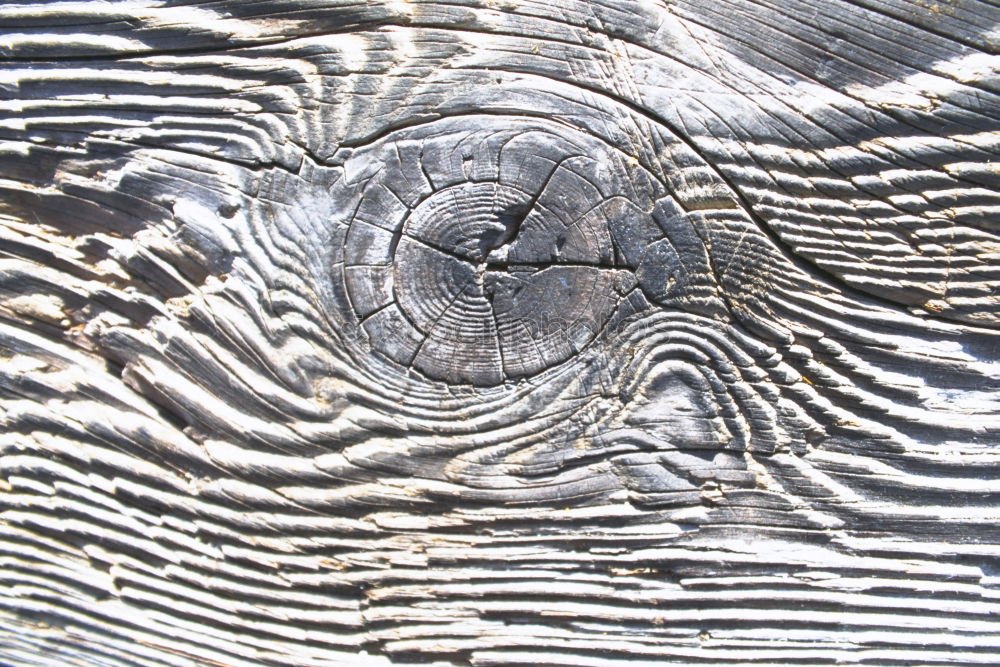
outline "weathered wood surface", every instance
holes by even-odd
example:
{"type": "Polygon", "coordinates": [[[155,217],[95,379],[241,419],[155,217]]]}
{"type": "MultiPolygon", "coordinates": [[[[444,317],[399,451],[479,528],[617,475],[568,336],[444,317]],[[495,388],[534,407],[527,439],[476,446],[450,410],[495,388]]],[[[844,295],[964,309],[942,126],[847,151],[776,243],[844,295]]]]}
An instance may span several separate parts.
{"type": "Polygon", "coordinates": [[[598,665],[613,662],[960,664],[1000,663],[1000,235],[998,6],[971,0],[596,0],[135,2],[4,3],[0,8],[0,456],[0,663],[15,665],[312,665],[406,663],[598,665]]]}

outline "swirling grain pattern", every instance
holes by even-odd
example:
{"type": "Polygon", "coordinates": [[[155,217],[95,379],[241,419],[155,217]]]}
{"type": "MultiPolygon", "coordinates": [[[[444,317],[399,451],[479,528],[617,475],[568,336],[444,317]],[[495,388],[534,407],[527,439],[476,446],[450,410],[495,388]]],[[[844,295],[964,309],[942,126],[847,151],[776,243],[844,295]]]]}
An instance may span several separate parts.
{"type": "Polygon", "coordinates": [[[14,665],[662,664],[997,664],[1000,659],[1000,226],[999,9],[979,0],[752,0],[170,1],[5,3],[0,11],[0,663],[14,665]]]}

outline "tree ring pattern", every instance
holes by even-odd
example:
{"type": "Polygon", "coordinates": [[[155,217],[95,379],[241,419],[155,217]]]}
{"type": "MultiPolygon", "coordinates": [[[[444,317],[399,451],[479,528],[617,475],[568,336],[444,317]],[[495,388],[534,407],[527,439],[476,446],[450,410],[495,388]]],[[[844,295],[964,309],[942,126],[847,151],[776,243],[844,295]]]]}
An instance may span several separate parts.
{"type": "Polygon", "coordinates": [[[649,242],[665,236],[650,215],[662,194],[655,180],[618,150],[595,137],[544,121],[483,117],[440,121],[392,133],[372,144],[352,149],[343,156],[344,175],[333,188],[343,234],[341,254],[333,259],[351,308],[345,310],[359,345],[380,358],[430,379],[454,385],[494,386],[539,374],[566,362],[593,343],[637,284],[636,273],[649,242]]]}

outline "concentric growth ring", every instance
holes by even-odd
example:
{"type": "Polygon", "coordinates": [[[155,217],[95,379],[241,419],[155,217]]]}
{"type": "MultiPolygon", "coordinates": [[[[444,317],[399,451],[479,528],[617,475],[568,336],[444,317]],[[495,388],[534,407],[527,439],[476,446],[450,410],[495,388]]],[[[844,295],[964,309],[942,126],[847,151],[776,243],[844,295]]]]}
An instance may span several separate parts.
{"type": "Polygon", "coordinates": [[[470,119],[442,121],[397,133],[367,147],[356,149],[344,160],[344,175],[332,192],[345,216],[342,255],[334,264],[341,270],[356,329],[372,351],[429,379],[487,387],[534,375],[568,360],[592,342],[636,283],[635,273],[647,240],[664,236],[650,216],[658,192],[644,192],[629,175],[627,159],[599,140],[549,123],[484,117],[469,131],[470,119]]]}

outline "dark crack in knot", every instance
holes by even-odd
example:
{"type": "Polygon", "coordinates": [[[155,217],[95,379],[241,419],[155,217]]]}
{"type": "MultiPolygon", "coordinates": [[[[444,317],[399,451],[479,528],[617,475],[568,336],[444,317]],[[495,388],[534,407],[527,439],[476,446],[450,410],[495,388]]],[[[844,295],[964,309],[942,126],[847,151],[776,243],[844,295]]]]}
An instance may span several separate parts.
{"type": "Polygon", "coordinates": [[[498,211],[495,215],[497,224],[495,232],[491,231],[483,234],[478,245],[481,257],[488,257],[512,242],[531,210],[530,205],[516,204],[504,210],[498,211]]]}

